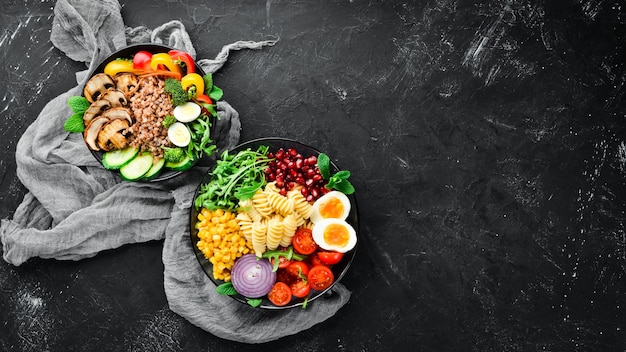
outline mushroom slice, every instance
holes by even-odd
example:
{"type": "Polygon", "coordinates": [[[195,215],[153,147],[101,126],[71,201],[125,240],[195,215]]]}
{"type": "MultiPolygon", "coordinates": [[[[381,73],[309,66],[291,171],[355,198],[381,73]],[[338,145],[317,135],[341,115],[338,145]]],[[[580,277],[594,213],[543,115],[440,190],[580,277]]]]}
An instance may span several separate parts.
{"type": "Polygon", "coordinates": [[[106,100],[99,99],[92,103],[88,109],[84,112],[83,118],[84,124],[87,125],[96,117],[104,112],[110,108],[110,102],[106,100]]]}
{"type": "Polygon", "coordinates": [[[112,108],[117,107],[126,106],[128,103],[126,96],[123,91],[115,89],[113,90],[108,90],[106,93],[101,96],[99,100],[105,100],[109,102],[112,108]]]}
{"type": "Polygon", "coordinates": [[[104,125],[110,122],[108,118],[99,116],[93,119],[87,126],[83,134],[85,142],[90,149],[95,151],[99,151],[100,149],[97,142],[98,141],[98,137],[104,125]]]}
{"type": "Polygon", "coordinates": [[[102,115],[102,116],[107,118],[111,120],[115,120],[119,119],[128,121],[129,125],[133,123],[133,117],[131,110],[127,108],[123,107],[115,107],[105,111],[102,115]]]}
{"type": "Polygon", "coordinates": [[[84,88],[83,93],[86,99],[91,103],[97,100],[103,94],[110,89],[115,88],[115,83],[112,78],[108,75],[104,73],[98,73],[88,80],[84,88]]]}
{"type": "Polygon", "coordinates": [[[128,98],[139,88],[139,82],[138,78],[135,74],[128,72],[123,72],[125,73],[120,73],[115,76],[114,79],[116,83],[116,88],[124,93],[128,98]]]}
{"type": "Polygon", "coordinates": [[[125,148],[128,144],[128,140],[123,132],[131,125],[125,120],[117,119],[109,122],[103,127],[98,135],[98,145],[102,151],[108,151],[112,149],[121,149],[125,148]]]}

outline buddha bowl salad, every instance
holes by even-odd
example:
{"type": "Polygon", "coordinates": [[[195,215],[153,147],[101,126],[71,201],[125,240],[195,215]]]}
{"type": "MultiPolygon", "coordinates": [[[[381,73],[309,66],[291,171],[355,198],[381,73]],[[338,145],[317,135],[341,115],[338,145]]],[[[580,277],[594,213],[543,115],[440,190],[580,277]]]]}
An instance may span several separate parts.
{"type": "Polygon", "coordinates": [[[217,118],[215,102],[222,98],[223,91],[213,84],[212,74],[198,74],[193,58],[187,53],[177,50],[152,54],[147,51],[139,51],[131,57],[117,58],[105,65],[103,72],[97,73],[86,82],[82,96],[73,96],[68,99],[68,104],[73,113],[63,124],[67,132],[81,133],[88,148],[94,152],[102,153],[102,163],[105,168],[119,171],[122,178],[128,181],[150,180],[160,175],[164,170],[183,171],[191,167],[204,155],[210,156],[216,147],[210,137],[211,117],[217,118]]]}
{"type": "Polygon", "coordinates": [[[197,214],[194,225],[198,239],[193,237],[198,250],[212,265],[212,273],[206,272],[216,282],[218,294],[244,296],[242,301],[256,307],[266,300],[272,303],[266,307],[280,307],[299,304],[305,309],[309,298],[318,296],[333,284],[348,260],[347,254],[354,250],[357,239],[355,230],[348,219],[352,205],[347,195],[354,193],[354,186],[348,181],[349,171],[331,172],[329,157],[324,154],[304,156],[295,148],[280,148],[273,150],[262,144],[256,149],[249,148],[222,153],[210,175],[210,180],[200,185],[194,201],[197,214]]]}

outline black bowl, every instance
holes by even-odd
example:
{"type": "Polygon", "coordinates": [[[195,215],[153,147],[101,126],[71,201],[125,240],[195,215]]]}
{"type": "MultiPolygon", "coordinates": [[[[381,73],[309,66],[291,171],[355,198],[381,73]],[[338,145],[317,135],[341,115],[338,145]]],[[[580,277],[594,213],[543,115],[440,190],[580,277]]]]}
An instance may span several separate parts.
{"type": "MultiPolygon", "coordinates": [[[[312,290],[307,298],[307,302],[311,302],[318,298],[331,293],[334,285],[339,282],[348,270],[356,253],[359,241],[359,225],[357,204],[354,195],[347,195],[351,203],[351,210],[346,221],[353,226],[357,234],[357,245],[350,251],[346,252],[340,262],[332,266],[332,269],[335,279],[332,285],[323,291],[316,291],[312,290]]],[[[321,152],[314,148],[296,141],[280,138],[262,138],[243,143],[235,147],[229,153],[234,154],[242,150],[248,149],[255,150],[261,145],[269,147],[270,152],[275,152],[280,148],[294,148],[306,158],[312,155],[318,156],[321,152]]],[[[190,236],[196,257],[206,275],[218,286],[225,282],[217,280],[213,277],[213,265],[205,258],[203,253],[198,248],[196,244],[199,239],[196,227],[197,218],[199,211],[195,206],[195,201],[202,186],[210,182],[211,178],[210,173],[215,165],[212,165],[207,173],[203,178],[194,195],[193,201],[190,214],[190,236]]],[[[298,298],[294,297],[290,303],[285,306],[278,307],[274,305],[265,297],[259,307],[266,309],[285,309],[302,306],[306,298],[298,298]]],[[[238,301],[247,304],[247,299],[239,294],[231,296],[238,301]]],[[[333,173],[339,170],[336,164],[331,161],[331,169],[333,173]]]]}
{"type": "MultiPolygon", "coordinates": [[[[119,58],[132,58],[134,54],[140,51],[147,51],[153,54],[167,52],[176,48],[158,44],[137,44],[122,48],[116,51],[103,60],[103,61],[90,72],[88,79],[99,73],[104,72],[104,69],[108,63],[119,58]]],[[[166,169],[164,168],[162,172],[157,176],[148,180],[140,180],[134,182],[156,182],[166,180],[174,177],[185,171],[178,171],[166,169]]],[[[98,161],[102,163],[103,151],[95,151],[90,149],[91,153],[98,161]]],[[[202,76],[206,74],[201,67],[196,64],[195,67],[195,71],[202,76]]]]}

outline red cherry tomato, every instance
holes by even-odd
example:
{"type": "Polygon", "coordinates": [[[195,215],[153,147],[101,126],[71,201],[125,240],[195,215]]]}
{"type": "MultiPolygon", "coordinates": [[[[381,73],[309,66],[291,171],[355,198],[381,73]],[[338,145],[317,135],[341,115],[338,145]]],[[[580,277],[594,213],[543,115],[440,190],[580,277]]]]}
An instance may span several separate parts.
{"type": "Polygon", "coordinates": [[[286,269],[290,276],[297,279],[306,279],[309,272],[309,266],[305,263],[301,261],[293,261],[286,269]]]}
{"type": "Polygon", "coordinates": [[[304,297],[308,296],[309,293],[311,289],[309,285],[306,280],[306,279],[302,280],[298,280],[291,284],[290,288],[293,296],[300,298],[304,298],[304,297]]]}
{"type": "Polygon", "coordinates": [[[267,295],[269,300],[276,306],[283,306],[287,304],[291,301],[292,296],[292,292],[290,288],[286,283],[282,282],[276,282],[270,291],[267,295]]]}
{"type": "Polygon", "coordinates": [[[334,280],[334,276],[332,270],[328,267],[324,265],[316,265],[309,270],[308,277],[308,282],[311,288],[315,290],[320,291],[330,287],[334,280]]]}
{"type": "Polygon", "coordinates": [[[147,51],[138,51],[133,57],[133,68],[136,69],[151,70],[150,65],[150,64],[152,57],[152,53],[151,53],[147,51]]]}
{"type": "Polygon", "coordinates": [[[295,280],[286,269],[280,269],[280,267],[277,271],[277,281],[287,283],[285,284],[289,285],[295,280]]]}
{"type": "Polygon", "coordinates": [[[343,257],[343,253],[330,251],[321,251],[317,253],[317,255],[322,263],[329,265],[333,265],[339,263],[342,259],[343,257]]]}
{"type": "MultiPolygon", "coordinates": [[[[293,261],[292,260],[288,260],[287,258],[283,256],[279,256],[279,261],[278,268],[281,269],[287,268],[293,261]]],[[[273,267],[274,265],[274,258],[271,258],[270,261],[272,265],[273,267]]]]}
{"type": "Polygon", "coordinates": [[[307,255],[311,254],[317,250],[317,245],[313,238],[312,234],[312,230],[307,228],[299,228],[294,235],[292,239],[292,244],[295,251],[301,254],[307,255]]]}
{"type": "Polygon", "coordinates": [[[311,267],[318,265],[327,265],[321,261],[318,255],[318,253],[313,253],[315,254],[310,255],[308,260],[310,264],[311,267]]]}

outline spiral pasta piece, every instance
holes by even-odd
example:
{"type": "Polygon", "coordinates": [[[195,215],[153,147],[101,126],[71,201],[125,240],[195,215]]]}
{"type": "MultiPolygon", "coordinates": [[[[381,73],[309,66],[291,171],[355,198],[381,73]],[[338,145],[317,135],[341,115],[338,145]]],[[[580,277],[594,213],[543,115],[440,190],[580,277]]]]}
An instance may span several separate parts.
{"type": "Polygon", "coordinates": [[[252,242],[252,220],[248,214],[244,212],[239,212],[236,217],[236,219],[240,227],[240,229],[247,241],[252,242]]]}
{"type": "Polygon", "coordinates": [[[257,257],[261,257],[262,253],[266,252],[266,242],[267,224],[264,222],[261,221],[257,222],[252,222],[252,243],[253,249],[257,257]]]}
{"type": "Polygon", "coordinates": [[[252,198],[252,205],[258,212],[261,216],[266,218],[271,216],[274,211],[269,202],[268,198],[268,194],[260,189],[252,198]]]}
{"type": "Polygon", "coordinates": [[[266,242],[267,250],[275,250],[279,245],[283,236],[284,227],[282,219],[283,218],[277,215],[268,220],[267,225],[267,235],[266,242]]]}
{"type": "Polygon", "coordinates": [[[287,197],[293,199],[294,205],[294,211],[298,213],[302,218],[307,219],[309,218],[313,210],[312,206],[306,199],[302,194],[299,189],[293,189],[287,193],[287,197]]]}
{"type": "Polygon", "coordinates": [[[279,194],[275,193],[268,193],[267,196],[269,204],[273,208],[275,212],[284,216],[288,215],[294,211],[294,202],[292,198],[288,198],[279,194]]]}
{"type": "Polygon", "coordinates": [[[283,230],[282,237],[280,241],[280,246],[286,247],[290,245],[293,237],[298,227],[299,217],[296,213],[291,213],[283,218],[282,222],[283,226],[283,230]]]}

